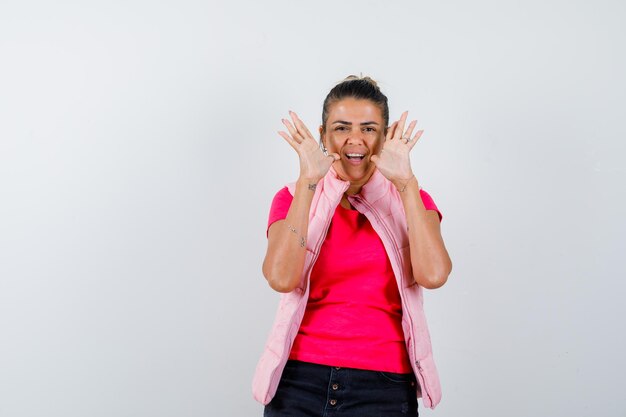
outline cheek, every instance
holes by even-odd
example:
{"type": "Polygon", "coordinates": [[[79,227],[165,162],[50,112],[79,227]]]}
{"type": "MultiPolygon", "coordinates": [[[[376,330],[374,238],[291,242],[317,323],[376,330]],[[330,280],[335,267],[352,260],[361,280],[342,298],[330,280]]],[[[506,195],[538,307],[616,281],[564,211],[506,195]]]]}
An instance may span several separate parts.
{"type": "Polygon", "coordinates": [[[329,150],[330,151],[334,152],[338,152],[338,149],[340,149],[340,141],[338,138],[334,137],[330,137],[327,142],[329,150]]]}
{"type": "Polygon", "coordinates": [[[383,139],[382,137],[375,140],[372,145],[372,149],[374,152],[374,153],[378,154],[382,148],[384,141],[384,137],[383,139]]]}

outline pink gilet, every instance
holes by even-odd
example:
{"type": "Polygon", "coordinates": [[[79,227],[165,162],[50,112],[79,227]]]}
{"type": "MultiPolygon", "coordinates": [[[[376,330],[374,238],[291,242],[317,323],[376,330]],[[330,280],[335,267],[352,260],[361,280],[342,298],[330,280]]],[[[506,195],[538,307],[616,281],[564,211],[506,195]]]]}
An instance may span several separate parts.
{"type": "MultiPolygon", "coordinates": [[[[441,399],[441,388],[438,374],[433,358],[430,337],[423,308],[422,288],[413,279],[405,213],[398,190],[376,169],[371,178],[363,187],[360,194],[348,197],[351,205],[367,217],[383,243],[393,269],[402,302],[402,326],[410,362],[420,386],[416,396],[422,399],[424,406],[434,409],[441,399]]],[[[319,183],[312,201],[309,219],[305,264],[299,286],[290,292],[282,294],[274,323],[254,375],[252,388],[254,399],[263,404],[268,404],[275,394],[284,368],[304,314],[308,298],[310,273],[326,235],[334,212],[350,183],[338,178],[332,167],[319,183]]],[[[295,182],[288,186],[293,196],[295,190],[295,182]]]]}

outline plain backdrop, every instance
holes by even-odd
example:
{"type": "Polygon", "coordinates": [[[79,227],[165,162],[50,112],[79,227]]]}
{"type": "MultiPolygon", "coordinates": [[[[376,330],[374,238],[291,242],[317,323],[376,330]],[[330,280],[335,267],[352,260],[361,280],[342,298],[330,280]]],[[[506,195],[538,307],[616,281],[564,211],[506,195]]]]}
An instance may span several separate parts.
{"type": "Polygon", "coordinates": [[[32,1],[2,0],[0,7],[0,417],[150,417],[261,416],[263,407],[251,398],[251,377],[270,329],[278,299],[261,274],[268,209],[275,192],[298,175],[297,155],[276,133],[291,108],[314,130],[320,124],[322,100],[332,86],[349,74],[371,75],[389,97],[392,121],[406,109],[426,132],[412,152],[412,165],[421,186],[430,193],[443,213],[442,232],[455,266],[446,286],[425,293],[425,304],[443,389],[443,400],[434,412],[420,405],[421,416],[626,416],[624,399],[626,290],[625,247],[626,6],[620,1],[314,1],[32,1]]]}

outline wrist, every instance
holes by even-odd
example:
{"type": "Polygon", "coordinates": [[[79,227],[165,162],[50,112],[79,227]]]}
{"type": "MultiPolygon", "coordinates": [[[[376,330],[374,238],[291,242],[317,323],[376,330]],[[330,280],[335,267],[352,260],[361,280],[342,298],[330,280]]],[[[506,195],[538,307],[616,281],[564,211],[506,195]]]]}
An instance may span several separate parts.
{"type": "Polygon", "coordinates": [[[316,188],[318,183],[321,179],[319,178],[311,178],[300,176],[297,181],[296,184],[297,188],[301,188],[306,190],[315,191],[316,188]]]}
{"type": "Polygon", "coordinates": [[[405,192],[408,186],[413,182],[417,183],[417,180],[413,173],[411,175],[404,178],[395,178],[391,181],[399,192],[405,192]]]}

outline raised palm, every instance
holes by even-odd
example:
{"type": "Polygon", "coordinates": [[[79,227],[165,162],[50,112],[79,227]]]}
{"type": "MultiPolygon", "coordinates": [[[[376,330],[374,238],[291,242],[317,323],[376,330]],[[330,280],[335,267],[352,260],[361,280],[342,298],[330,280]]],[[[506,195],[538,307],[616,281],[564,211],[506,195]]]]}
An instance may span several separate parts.
{"type": "Polygon", "coordinates": [[[389,127],[381,152],[377,155],[373,155],[371,159],[376,165],[378,169],[385,177],[391,181],[402,181],[411,178],[413,174],[410,162],[409,153],[421,136],[424,130],[418,130],[412,138],[411,135],[416,125],[417,121],[411,121],[405,133],[404,128],[408,114],[405,110],[399,121],[395,122],[389,127]]]}
{"type": "Polygon", "coordinates": [[[293,124],[288,119],[282,119],[283,124],[285,125],[289,133],[282,131],[277,132],[295,149],[298,154],[300,162],[300,177],[317,182],[327,173],[334,161],[341,159],[338,153],[332,153],[324,154],[308,129],[295,113],[290,111],[293,124]]]}

